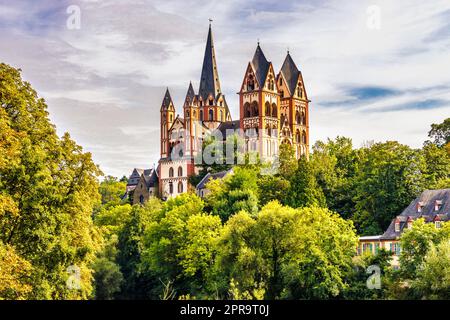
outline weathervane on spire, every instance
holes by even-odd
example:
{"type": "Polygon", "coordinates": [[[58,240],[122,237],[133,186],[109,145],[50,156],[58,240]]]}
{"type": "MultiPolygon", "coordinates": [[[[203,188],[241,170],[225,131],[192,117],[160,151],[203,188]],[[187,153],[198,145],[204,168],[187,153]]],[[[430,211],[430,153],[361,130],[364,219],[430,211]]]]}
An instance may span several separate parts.
{"type": "Polygon", "coordinates": [[[211,27],[211,24],[213,21],[214,20],[210,18],[207,20],[209,20],[209,24],[211,27]]]}

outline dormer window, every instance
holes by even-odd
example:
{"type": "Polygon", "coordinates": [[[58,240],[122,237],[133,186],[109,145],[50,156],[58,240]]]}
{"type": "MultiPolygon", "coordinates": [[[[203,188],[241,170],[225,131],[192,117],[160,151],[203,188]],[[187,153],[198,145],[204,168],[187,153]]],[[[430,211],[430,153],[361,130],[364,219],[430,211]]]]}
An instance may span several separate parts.
{"type": "Polygon", "coordinates": [[[435,203],[434,209],[435,211],[439,211],[441,209],[442,205],[442,200],[436,200],[435,203]]]}
{"type": "Polygon", "coordinates": [[[422,202],[418,202],[417,205],[417,212],[420,213],[421,213],[424,206],[424,203],[422,202]]]}
{"type": "Polygon", "coordinates": [[[396,219],[395,222],[394,229],[395,227],[395,232],[400,232],[400,220],[396,219]]]}
{"type": "Polygon", "coordinates": [[[407,228],[410,229],[412,228],[413,220],[411,217],[408,217],[407,224],[407,228]]]}

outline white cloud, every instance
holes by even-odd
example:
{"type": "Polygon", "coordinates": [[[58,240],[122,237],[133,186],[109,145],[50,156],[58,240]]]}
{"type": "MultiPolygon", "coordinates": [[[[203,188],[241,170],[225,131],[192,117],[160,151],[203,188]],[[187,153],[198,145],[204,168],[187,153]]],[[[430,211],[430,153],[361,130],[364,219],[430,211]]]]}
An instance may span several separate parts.
{"type": "Polygon", "coordinates": [[[56,123],[59,132],[67,131],[91,153],[106,173],[118,176],[129,173],[133,167],[151,167],[159,156],[159,108],[166,86],[169,86],[179,113],[190,79],[197,89],[206,37],[208,18],[214,19],[213,28],[220,79],[234,118],[238,117],[238,98],[236,94],[246,67],[254,52],[258,38],[267,57],[278,71],[288,49],[302,71],[311,101],[311,141],[343,134],[352,137],[357,147],[365,140],[396,140],[417,148],[425,139],[431,123],[441,122],[449,113],[450,105],[418,108],[417,103],[425,101],[449,101],[448,85],[450,81],[449,63],[450,41],[447,30],[450,16],[450,3],[445,0],[424,1],[420,0],[322,1],[290,1],[260,0],[239,1],[173,0],[134,0],[70,1],[80,6],[82,15],[81,30],[68,30],[65,26],[67,0],[56,3],[52,0],[13,2],[0,0],[0,60],[23,69],[23,74],[48,102],[52,120],[56,123]],[[395,94],[369,99],[359,99],[350,90],[354,88],[373,87],[390,88],[395,94]],[[372,30],[366,26],[368,5],[378,5],[381,10],[381,30],[372,30]]]}

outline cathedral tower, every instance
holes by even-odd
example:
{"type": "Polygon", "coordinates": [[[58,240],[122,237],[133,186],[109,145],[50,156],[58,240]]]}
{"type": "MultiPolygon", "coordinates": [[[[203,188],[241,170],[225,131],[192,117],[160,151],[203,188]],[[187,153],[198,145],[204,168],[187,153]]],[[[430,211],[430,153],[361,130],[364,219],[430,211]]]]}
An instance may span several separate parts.
{"type": "Polygon", "coordinates": [[[272,63],[267,60],[258,42],[258,44],[253,58],[248,64],[239,94],[240,104],[240,127],[244,131],[246,138],[246,150],[259,152],[261,158],[271,160],[277,154],[278,146],[279,118],[280,112],[279,108],[280,100],[274,69],[272,63]]]}
{"type": "Polygon", "coordinates": [[[231,116],[224,96],[221,91],[217,65],[216,60],[213,37],[210,23],[204,57],[198,95],[199,119],[210,129],[216,129],[221,122],[231,120],[231,116]]]}
{"type": "Polygon", "coordinates": [[[308,100],[301,72],[298,69],[291,56],[288,52],[277,78],[281,101],[280,109],[281,113],[281,128],[280,137],[281,143],[290,143],[294,148],[297,158],[303,155],[309,156],[309,114],[308,105],[310,101],[308,100]]]}
{"type": "Polygon", "coordinates": [[[169,139],[170,141],[169,131],[174,121],[175,117],[175,109],[168,87],[162,102],[160,110],[160,115],[161,137],[161,153],[160,151],[161,158],[165,158],[170,156],[169,139]]]}

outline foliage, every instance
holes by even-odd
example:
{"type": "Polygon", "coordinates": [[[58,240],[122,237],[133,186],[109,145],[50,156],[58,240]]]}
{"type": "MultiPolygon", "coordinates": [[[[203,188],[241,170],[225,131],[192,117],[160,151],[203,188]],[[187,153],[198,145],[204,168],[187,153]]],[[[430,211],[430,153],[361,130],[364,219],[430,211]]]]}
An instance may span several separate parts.
{"type": "Polygon", "coordinates": [[[205,198],[207,211],[219,216],[225,221],[231,216],[239,211],[244,210],[252,214],[256,214],[258,207],[258,177],[256,168],[240,167],[235,167],[233,170],[233,174],[228,175],[221,180],[215,180],[208,182],[207,187],[211,192],[205,198]]]}
{"type": "Polygon", "coordinates": [[[324,195],[315,178],[311,163],[307,160],[305,156],[302,156],[298,162],[298,166],[290,180],[290,187],[286,203],[293,208],[297,208],[313,206],[325,207],[326,203],[324,195]]]}
{"type": "Polygon", "coordinates": [[[122,203],[122,197],[125,194],[127,181],[120,180],[119,182],[117,178],[110,176],[106,176],[102,182],[100,183],[99,190],[101,197],[101,202],[102,206],[111,206],[118,205],[122,203]]]}
{"type": "Polygon", "coordinates": [[[27,82],[23,82],[19,71],[5,64],[0,64],[0,151],[2,160],[0,162],[0,192],[1,196],[0,215],[0,240],[17,254],[22,260],[31,264],[34,273],[30,273],[32,288],[26,298],[45,299],[75,299],[88,298],[91,294],[92,271],[89,266],[95,256],[99,241],[99,235],[92,222],[91,215],[94,204],[99,200],[97,177],[101,172],[93,162],[89,153],[84,153],[81,147],[74,142],[66,132],[60,139],[48,118],[47,106],[27,82]],[[71,289],[65,284],[70,275],[67,271],[70,266],[77,266],[80,270],[80,290],[71,289]]]}
{"type": "Polygon", "coordinates": [[[14,299],[18,300],[27,298],[28,294],[31,292],[32,288],[31,278],[29,274],[32,272],[32,266],[29,262],[18,256],[13,247],[7,245],[3,245],[0,241],[0,300],[8,299],[6,300],[14,299]]]}
{"type": "Polygon", "coordinates": [[[359,163],[358,158],[358,150],[353,149],[351,139],[339,136],[334,140],[328,139],[327,142],[317,141],[313,147],[313,151],[310,158],[311,166],[318,184],[322,189],[326,199],[327,207],[337,212],[345,218],[350,218],[355,209],[355,204],[353,200],[354,188],[354,178],[357,171],[359,163]]]}
{"type": "Polygon", "coordinates": [[[290,144],[281,144],[279,147],[278,166],[279,164],[278,170],[279,174],[284,178],[288,180],[292,177],[297,169],[298,164],[295,157],[295,151],[290,144]]]}
{"type": "Polygon", "coordinates": [[[360,168],[356,174],[354,199],[356,212],[352,218],[359,231],[363,234],[380,234],[387,228],[393,218],[397,215],[409,204],[411,200],[417,197],[425,188],[425,181],[424,174],[426,167],[423,156],[418,152],[408,147],[397,142],[390,141],[385,143],[377,143],[362,149],[360,156],[360,168]]]}
{"type": "Polygon", "coordinates": [[[441,242],[437,245],[432,244],[424,259],[424,261],[420,268],[421,272],[417,276],[417,278],[412,281],[412,289],[420,293],[422,299],[443,299],[447,300],[450,299],[450,238],[445,239],[447,240],[441,242]]]}
{"type": "Polygon", "coordinates": [[[438,124],[433,124],[431,125],[431,129],[428,134],[428,136],[432,139],[433,139],[434,144],[435,144],[440,147],[448,146],[450,142],[450,118],[446,118],[442,123],[438,124]]]}
{"type": "Polygon", "coordinates": [[[229,288],[229,292],[233,297],[258,298],[263,297],[267,299],[284,298],[296,299],[307,298],[324,298],[336,296],[346,286],[343,276],[350,266],[356,243],[356,236],[351,224],[325,209],[317,208],[305,208],[296,210],[288,207],[284,207],[276,202],[269,202],[253,220],[247,213],[242,212],[232,217],[225,226],[219,242],[218,264],[217,271],[222,279],[228,279],[226,283],[222,280],[221,285],[229,288]]]}
{"type": "Polygon", "coordinates": [[[282,203],[286,203],[286,199],[290,188],[290,182],[282,177],[273,175],[262,175],[258,180],[258,191],[259,205],[263,206],[271,201],[276,200],[282,203]]]}

